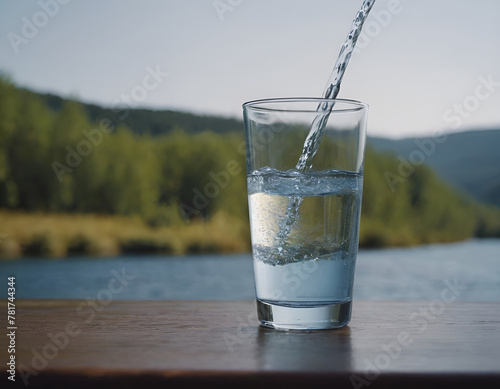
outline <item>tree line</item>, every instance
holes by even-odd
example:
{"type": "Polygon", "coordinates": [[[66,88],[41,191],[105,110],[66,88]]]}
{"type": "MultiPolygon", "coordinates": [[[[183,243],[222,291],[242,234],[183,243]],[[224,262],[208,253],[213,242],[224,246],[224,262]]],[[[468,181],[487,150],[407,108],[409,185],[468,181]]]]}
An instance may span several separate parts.
{"type": "MultiPolygon", "coordinates": [[[[219,213],[227,214],[248,224],[244,144],[242,129],[218,133],[209,130],[189,134],[180,126],[166,134],[158,135],[133,133],[123,122],[111,117],[91,118],[83,105],[73,101],[66,101],[55,109],[39,96],[18,88],[3,77],[0,81],[0,208],[30,212],[39,211],[54,213],[90,213],[94,214],[136,216],[152,227],[184,225],[195,220],[207,221],[219,213]]],[[[360,241],[363,246],[409,245],[430,242],[461,240],[473,236],[500,236],[500,221],[498,208],[488,208],[460,196],[438,179],[431,169],[421,165],[392,191],[384,178],[384,172],[396,170],[399,162],[394,157],[368,149],[366,153],[364,190],[360,241]]]]}

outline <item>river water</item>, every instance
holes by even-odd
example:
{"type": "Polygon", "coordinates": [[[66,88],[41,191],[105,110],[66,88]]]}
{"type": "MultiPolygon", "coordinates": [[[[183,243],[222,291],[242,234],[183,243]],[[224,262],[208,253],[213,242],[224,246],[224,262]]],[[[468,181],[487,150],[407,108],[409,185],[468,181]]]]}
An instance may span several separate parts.
{"type": "MultiPolygon", "coordinates": [[[[254,299],[253,267],[250,253],[234,255],[160,256],[123,256],[112,258],[73,257],[61,259],[29,258],[0,261],[0,273],[5,285],[3,294],[7,292],[7,276],[16,276],[16,298],[63,299],[163,300],[170,299],[226,300],[254,299]]],[[[428,245],[411,248],[372,250],[360,250],[357,260],[354,293],[355,299],[372,300],[426,300],[439,299],[441,292],[451,283],[457,286],[459,291],[458,301],[500,301],[500,239],[484,239],[448,244],[428,245]]]]}

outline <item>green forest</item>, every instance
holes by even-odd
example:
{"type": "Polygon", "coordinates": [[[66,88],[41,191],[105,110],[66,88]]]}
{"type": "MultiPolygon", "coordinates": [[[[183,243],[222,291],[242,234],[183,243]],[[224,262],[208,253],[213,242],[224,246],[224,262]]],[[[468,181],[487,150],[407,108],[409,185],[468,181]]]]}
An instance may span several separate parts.
{"type": "MultiPolygon", "coordinates": [[[[33,255],[64,256],[70,254],[113,255],[122,252],[157,252],[177,254],[205,252],[242,252],[250,250],[246,185],[244,145],[242,124],[235,120],[208,118],[204,127],[203,117],[186,114],[170,114],[169,118],[176,123],[164,130],[160,121],[166,114],[156,113],[148,123],[148,110],[129,110],[126,118],[120,118],[119,112],[90,107],[75,101],[49,98],[18,88],[4,77],[0,81],[0,254],[4,256],[33,255]],[[134,130],[126,119],[135,120],[134,130]]],[[[368,148],[366,152],[365,174],[360,241],[361,247],[407,246],[425,243],[463,240],[472,237],[500,236],[500,210],[459,195],[441,181],[429,167],[420,166],[391,191],[384,176],[386,171],[397,171],[400,162],[394,157],[368,148]]]]}

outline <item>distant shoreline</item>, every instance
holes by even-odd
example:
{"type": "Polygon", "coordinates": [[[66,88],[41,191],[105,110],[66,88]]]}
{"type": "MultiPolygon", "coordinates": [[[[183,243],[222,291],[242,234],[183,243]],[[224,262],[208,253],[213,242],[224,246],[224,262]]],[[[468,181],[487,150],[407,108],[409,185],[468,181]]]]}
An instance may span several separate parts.
{"type": "MultiPolygon", "coordinates": [[[[248,225],[224,213],[219,213],[207,221],[196,220],[189,224],[155,228],[148,226],[140,217],[134,217],[87,214],[29,213],[16,211],[0,210],[1,227],[0,232],[0,260],[43,257],[61,258],[85,256],[92,257],[112,257],[137,254],[166,255],[179,256],[197,254],[251,253],[251,248],[248,225]]],[[[388,240],[374,240],[366,231],[370,224],[361,222],[360,250],[410,247],[428,244],[460,242],[475,238],[421,242],[399,240],[400,244],[388,244],[388,240]]]]}

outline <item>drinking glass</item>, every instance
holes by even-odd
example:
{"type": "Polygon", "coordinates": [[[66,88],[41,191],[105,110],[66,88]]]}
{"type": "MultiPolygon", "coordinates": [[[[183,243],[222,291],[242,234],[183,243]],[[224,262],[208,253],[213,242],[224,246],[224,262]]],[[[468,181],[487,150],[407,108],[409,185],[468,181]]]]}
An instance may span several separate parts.
{"type": "Polygon", "coordinates": [[[354,100],[315,98],[283,98],[252,101],[243,104],[245,130],[248,196],[258,317],[263,326],[280,329],[326,329],[343,327],[349,323],[351,315],[354,274],[358,245],[363,176],[364,153],[368,105],[354,100]],[[314,157],[310,147],[303,148],[311,131],[315,131],[316,141],[320,143],[314,157]],[[297,169],[299,157],[309,154],[309,163],[306,168],[297,169]],[[314,129],[313,124],[319,120],[327,125],[314,129]],[[322,106],[332,108],[325,111],[317,108],[322,106]]]}

